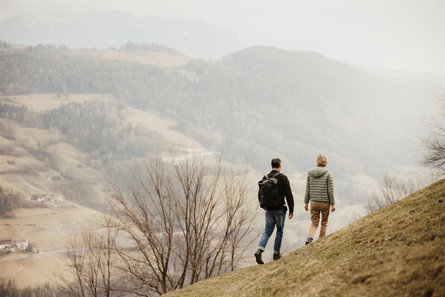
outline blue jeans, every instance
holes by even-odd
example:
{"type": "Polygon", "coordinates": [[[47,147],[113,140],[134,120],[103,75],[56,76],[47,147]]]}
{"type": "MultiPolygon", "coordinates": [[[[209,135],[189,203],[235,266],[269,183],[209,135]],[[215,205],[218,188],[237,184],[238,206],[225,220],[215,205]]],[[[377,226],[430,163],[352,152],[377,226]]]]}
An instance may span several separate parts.
{"type": "Polygon", "coordinates": [[[264,251],[268,241],[274,230],[276,224],[277,230],[274,245],[274,254],[279,254],[280,252],[281,244],[283,235],[283,231],[285,222],[286,210],[265,210],[265,230],[263,233],[259,243],[258,249],[264,251]]]}

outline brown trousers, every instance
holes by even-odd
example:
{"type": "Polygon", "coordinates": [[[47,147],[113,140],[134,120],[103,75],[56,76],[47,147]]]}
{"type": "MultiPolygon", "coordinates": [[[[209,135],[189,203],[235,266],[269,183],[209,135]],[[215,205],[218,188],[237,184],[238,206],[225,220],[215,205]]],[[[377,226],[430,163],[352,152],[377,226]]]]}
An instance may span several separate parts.
{"type": "Polygon", "coordinates": [[[330,203],[328,202],[319,202],[311,201],[310,209],[311,213],[311,220],[312,224],[311,224],[308,236],[312,238],[314,238],[315,233],[318,227],[320,219],[320,212],[322,217],[321,221],[321,225],[319,237],[320,238],[324,237],[326,235],[327,229],[328,219],[330,211],[330,203]]]}

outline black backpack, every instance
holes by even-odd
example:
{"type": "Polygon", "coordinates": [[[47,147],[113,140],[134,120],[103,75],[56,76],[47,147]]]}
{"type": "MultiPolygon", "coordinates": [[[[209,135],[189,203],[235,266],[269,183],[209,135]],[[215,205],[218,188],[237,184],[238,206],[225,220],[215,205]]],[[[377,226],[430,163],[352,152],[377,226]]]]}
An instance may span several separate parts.
{"type": "Polygon", "coordinates": [[[260,207],[264,209],[276,209],[280,207],[280,193],[278,187],[278,182],[277,177],[279,173],[273,176],[265,175],[258,183],[259,187],[258,200],[259,198],[260,207]]]}

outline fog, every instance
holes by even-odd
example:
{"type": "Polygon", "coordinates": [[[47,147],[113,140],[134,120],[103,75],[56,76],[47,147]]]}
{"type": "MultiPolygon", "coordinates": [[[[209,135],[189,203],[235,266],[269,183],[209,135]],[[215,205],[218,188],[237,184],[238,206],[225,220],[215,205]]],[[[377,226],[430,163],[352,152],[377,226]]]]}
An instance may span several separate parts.
{"type": "Polygon", "coordinates": [[[445,65],[444,55],[445,49],[445,12],[444,1],[258,1],[80,1],[1,1],[0,15],[2,19],[33,12],[41,14],[57,12],[62,14],[70,11],[80,14],[91,9],[109,9],[124,12],[136,16],[155,16],[189,18],[228,29],[235,34],[244,47],[252,45],[268,45],[285,49],[314,51],[335,59],[357,65],[397,70],[443,74],[445,65]]]}
{"type": "MultiPolygon", "coordinates": [[[[76,266],[67,264],[67,256],[104,247],[104,235],[116,232],[105,218],[112,218],[122,227],[112,242],[122,253],[112,252],[114,265],[121,270],[112,275],[117,288],[148,290],[154,296],[216,274],[204,274],[203,266],[192,276],[187,265],[182,280],[176,270],[166,269],[174,284],[147,286],[145,277],[155,275],[150,260],[173,259],[175,269],[184,263],[181,253],[165,255],[157,252],[192,250],[180,243],[189,242],[195,234],[179,231],[191,217],[199,217],[210,226],[195,248],[204,251],[193,265],[201,265],[206,257],[219,264],[221,272],[254,264],[253,254],[264,224],[264,211],[257,205],[258,180],[270,170],[270,159],[279,157],[292,188],[295,202],[294,218],[286,223],[283,254],[304,246],[311,217],[302,207],[307,175],[319,153],[325,154],[334,179],[337,211],[331,214],[328,235],[370,213],[372,197],[382,199],[389,187],[395,201],[435,181],[444,174],[425,166],[428,139],[445,125],[445,1],[65,1],[54,1],[0,1],[0,235],[9,244],[27,245],[26,254],[0,248],[0,276],[13,279],[19,288],[39,286],[52,279],[48,276],[58,267],[68,270],[76,266]],[[134,256],[134,265],[143,267],[138,278],[121,265],[134,256]],[[229,241],[237,246],[235,266],[228,265],[229,241]],[[219,214],[208,218],[200,209],[215,209],[219,214]],[[74,235],[86,245],[78,250],[72,240],[74,235]],[[232,205],[241,205],[228,226],[232,205]],[[225,227],[233,231],[221,242],[225,227]],[[92,231],[89,244],[85,239],[85,230],[92,231]],[[136,258],[146,256],[140,264],[136,258]]],[[[271,239],[266,256],[271,258],[271,239]]],[[[202,230],[196,222],[193,230],[202,230]]]]}

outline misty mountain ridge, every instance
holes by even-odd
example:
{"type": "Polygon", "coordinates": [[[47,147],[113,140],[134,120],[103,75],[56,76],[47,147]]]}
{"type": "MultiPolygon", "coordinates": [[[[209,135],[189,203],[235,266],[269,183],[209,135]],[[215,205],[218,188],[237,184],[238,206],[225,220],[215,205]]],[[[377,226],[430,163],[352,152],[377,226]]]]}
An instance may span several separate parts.
{"type": "MultiPolygon", "coordinates": [[[[0,89],[5,96],[24,94],[53,93],[71,94],[82,93],[111,93],[122,104],[139,109],[156,111],[160,116],[176,123],[174,129],[198,142],[210,151],[221,152],[226,160],[238,164],[249,164],[257,170],[266,171],[271,158],[280,156],[285,163],[287,173],[297,174],[299,184],[304,178],[304,172],[314,166],[315,156],[322,151],[328,156],[331,168],[339,182],[337,190],[348,203],[361,204],[366,197],[369,178],[379,180],[384,172],[399,172],[403,175],[415,174],[420,140],[427,131],[427,121],[440,107],[442,88],[431,83],[387,79],[361,70],[351,65],[333,60],[315,53],[300,51],[289,51],[263,46],[251,47],[225,56],[221,61],[211,62],[189,59],[181,60],[173,68],[160,66],[156,61],[166,57],[147,54],[141,58],[141,51],[127,52],[133,59],[115,54],[121,51],[80,51],[65,49],[47,51],[44,46],[0,55],[0,68],[9,74],[0,80],[0,89]]],[[[168,59],[181,56],[169,53],[168,59]]]]}
{"type": "Polygon", "coordinates": [[[61,11],[49,12],[45,14],[31,13],[14,17],[0,21],[0,39],[9,42],[29,45],[46,44],[63,44],[72,48],[96,48],[103,49],[113,47],[117,48],[128,41],[139,43],[155,43],[174,48],[191,57],[211,59],[219,58],[225,54],[243,47],[242,43],[238,40],[235,33],[225,29],[191,19],[183,18],[149,16],[143,17],[137,17],[124,13],[106,9],[85,10],[80,13],[61,11]]]}

